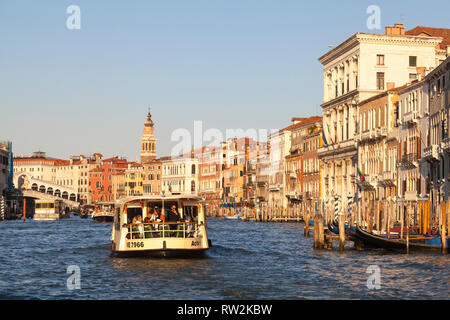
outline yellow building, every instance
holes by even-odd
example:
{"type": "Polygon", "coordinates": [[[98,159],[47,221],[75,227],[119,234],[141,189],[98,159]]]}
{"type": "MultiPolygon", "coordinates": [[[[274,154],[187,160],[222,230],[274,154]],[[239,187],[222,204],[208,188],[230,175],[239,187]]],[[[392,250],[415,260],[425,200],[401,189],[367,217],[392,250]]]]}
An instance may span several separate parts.
{"type": "Polygon", "coordinates": [[[132,196],[139,196],[143,195],[144,167],[140,164],[136,163],[128,164],[128,169],[125,170],[125,194],[127,197],[132,196]]]}

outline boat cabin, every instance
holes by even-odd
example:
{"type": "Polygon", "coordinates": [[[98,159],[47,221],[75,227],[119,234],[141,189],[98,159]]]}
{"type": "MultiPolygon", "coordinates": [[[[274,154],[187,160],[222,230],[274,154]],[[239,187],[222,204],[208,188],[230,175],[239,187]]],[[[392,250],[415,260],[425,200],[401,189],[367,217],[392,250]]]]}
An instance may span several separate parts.
{"type": "Polygon", "coordinates": [[[113,228],[111,238],[113,252],[139,251],[150,251],[166,253],[170,251],[205,250],[209,248],[209,244],[206,231],[205,206],[202,198],[190,195],[179,195],[163,197],[158,196],[136,197],[120,199],[115,210],[113,228]]]}

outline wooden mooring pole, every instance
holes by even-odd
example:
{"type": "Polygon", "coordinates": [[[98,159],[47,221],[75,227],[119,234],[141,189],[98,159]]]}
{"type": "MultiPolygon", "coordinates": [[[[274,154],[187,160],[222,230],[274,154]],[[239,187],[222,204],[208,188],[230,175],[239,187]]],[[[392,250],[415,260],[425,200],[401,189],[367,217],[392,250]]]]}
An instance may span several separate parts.
{"type": "Polygon", "coordinates": [[[307,210],[305,217],[304,235],[305,237],[309,237],[310,236],[309,227],[309,213],[307,210]]]}
{"type": "Polygon", "coordinates": [[[406,253],[409,254],[409,234],[410,216],[410,209],[411,205],[409,204],[407,204],[406,211],[406,253]]]}
{"type": "Polygon", "coordinates": [[[444,202],[442,202],[441,207],[441,217],[442,215],[441,222],[441,233],[442,249],[442,253],[445,254],[447,253],[446,229],[446,203],[444,202]]]}
{"type": "Polygon", "coordinates": [[[339,251],[342,252],[344,251],[345,241],[345,217],[342,213],[340,216],[339,214],[339,251]]]}
{"type": "Polygon", "coordinates": [[[317,249],[323,249],[324,247],[324,235],[323,218],[320,214],[316,213],[314,217],[314,248],[317,249]]]}

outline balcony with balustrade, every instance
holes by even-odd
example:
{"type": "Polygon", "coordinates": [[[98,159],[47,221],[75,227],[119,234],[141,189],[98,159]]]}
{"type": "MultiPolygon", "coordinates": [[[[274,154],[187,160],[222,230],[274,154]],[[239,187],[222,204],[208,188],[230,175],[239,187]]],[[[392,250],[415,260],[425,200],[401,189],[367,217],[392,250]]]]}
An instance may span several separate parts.
{"type": "Polygon", "coordinates": [[[431,162],[434,161],[439,161],[439,153],[440,149],[438,145],[433,144],[433,145],[430,146],[425,148],[423,154],[423,160],[431,162]]]}
{"type": "Polygon", "coordinates": [[[381,181],[383,185],[391,187],[396,185],[397,175],[396,171],[394,170],[390,171],[384,171],[381,175],[381,181]]]}
{"type": "Polygon", "coordinates": [[[402,156],[401,162],[401,166],[402,166],[405,168],[411,168],[418,167],[418,155],[415,153],[410,153],[402,156]]]}
{"type": "Polygon", "coordinates": [[[415,110],[413,111],[408,112],[403,115],[402,123],[407,124],[413,125],[414,123],[418,123],[419,118],[419,114],[418,111],[415,110]]]}
{"type": "Polygon", "coordinates": [[[319,149],[317,153],[319,158],[334,156],[334,155],[347,152],[352,152],[352,151],[356,152],[356,143],[354,139],[350,139],[342,142],[336,142],[333,144],[328,145],[323,147],[319,149]]]}

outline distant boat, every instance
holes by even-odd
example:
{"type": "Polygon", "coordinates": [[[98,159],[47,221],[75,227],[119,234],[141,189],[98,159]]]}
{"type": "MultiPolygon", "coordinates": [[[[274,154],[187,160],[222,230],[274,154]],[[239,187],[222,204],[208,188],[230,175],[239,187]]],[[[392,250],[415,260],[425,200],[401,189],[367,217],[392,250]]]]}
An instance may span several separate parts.
{"type": "Polygon", "coordinates": [[[97,222],[113,222],[114,218],[114,213],[105,211],[101,211],[99,212],[94,212],[92,215],[92,219],[97,222]]]}
{"type": "Polygon", "coordinates": [[[224,216],[224,219],[229,220],[243,221],[246,220],[242,217],[238,215],[235,215],[231,216],[224,216]]]}
{"type": "Polygon", "coordinates": [[[114,203],[108,203],[104,202],[106,203],[98,203],[96,204],[94,212],[92,214],[92,219],[97,222],[113,222],[114,218],[114,203]]]}
{"type": "MultiPolygon", "coordinates": [[[[357,226],[356,229],[356,235],[365,242],[375,247],[398,251],[406,252],[407,246],[406,239],[401,240],[398,238],[388,238],[372,234],[364,230],[357,226]]],[[[442,251],[442,242],[439,237],[410,235],[409,242],[409,251],[433,251],[438,252],[442,251]]],[[[447,252],[449,252],[449,241],[447,238],[447,252]]]]}
{"type": "Polygon", "coordinates": [[[88,218],[89,214],[88,216],[88,212],[83,212],[81,213],[80,213],[79,217],[83,219],[84,219],[88,218]]]}
{"type": "Polygon", "coordinates": [[[58,220],[63,218],[67,218],[71,215],[62,200],[35,200],[35,210],[33,218],[35,220],[45,221],[58,220]]]}

